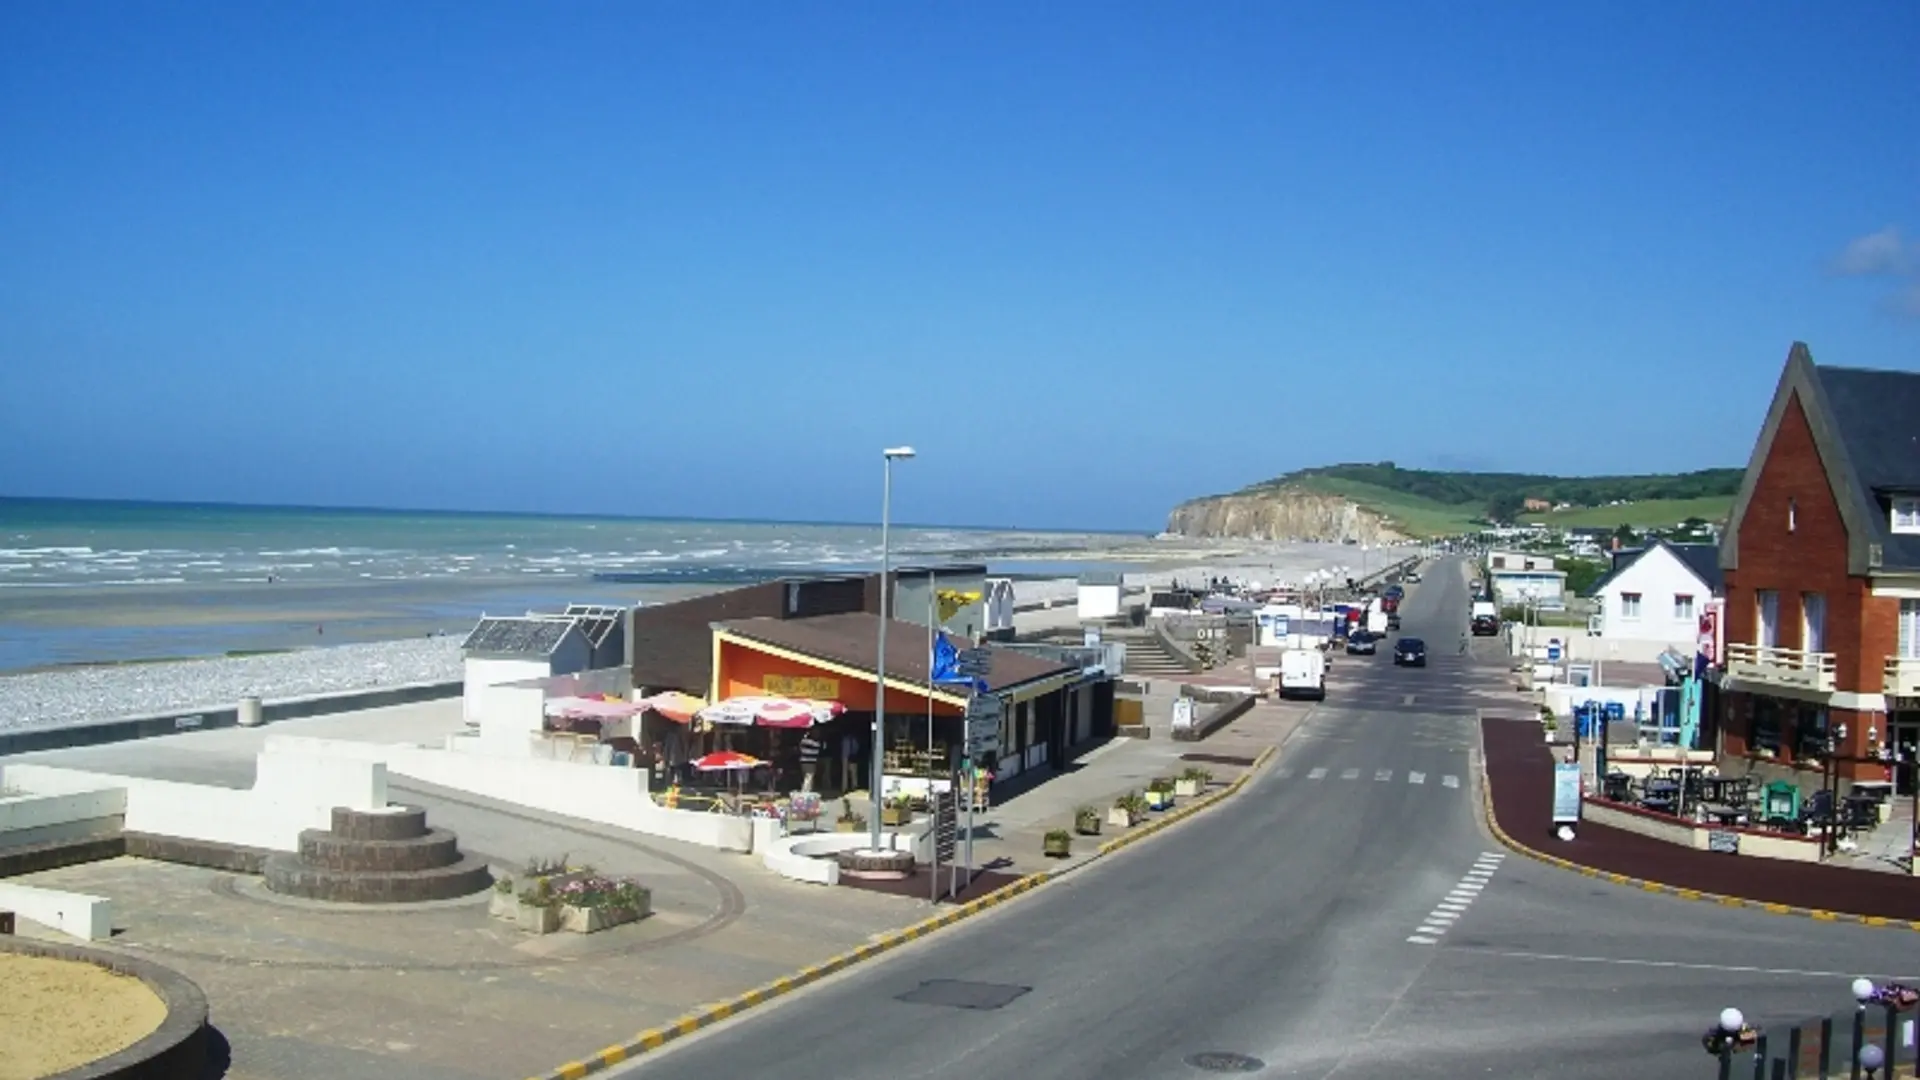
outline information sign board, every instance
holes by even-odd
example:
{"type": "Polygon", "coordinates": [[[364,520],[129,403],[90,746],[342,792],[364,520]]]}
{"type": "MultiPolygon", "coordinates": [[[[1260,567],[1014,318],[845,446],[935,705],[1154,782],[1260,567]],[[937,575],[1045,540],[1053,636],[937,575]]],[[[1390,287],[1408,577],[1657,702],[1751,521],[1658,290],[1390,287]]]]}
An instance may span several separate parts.
{"type": "Polygon", "coordinates": [[[1577,763],[1557,762],[1554,767],[1552,822],[1558,824],[1578,822],[1580,817],[1580,800],[1581,770],[1577,763]]]}

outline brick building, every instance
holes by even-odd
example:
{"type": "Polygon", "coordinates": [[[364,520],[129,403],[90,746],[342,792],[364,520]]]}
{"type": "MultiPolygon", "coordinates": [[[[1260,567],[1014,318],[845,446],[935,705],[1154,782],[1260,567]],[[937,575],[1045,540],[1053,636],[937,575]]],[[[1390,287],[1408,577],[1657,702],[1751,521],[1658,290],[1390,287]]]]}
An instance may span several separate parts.
{"type": "MultiPolygon", "coordinates": [[[[1833,762],[1842,781],[1888,779],[1888,767],[1878,762],[1885,747],[1920,747],[1920,373],[1863,370],[1815,365],[1805,344],[1793,345],[1752,454],[1719,551],[1726,592],[1720,747],[1730,764],[1746,758],[1750,772],[1817,783],[1827,736],[1845,730],[1833,762]]],[[[1911,791],[1916,779],[1911,754],[1893,778],[1903,794],[1911,791]]]]}

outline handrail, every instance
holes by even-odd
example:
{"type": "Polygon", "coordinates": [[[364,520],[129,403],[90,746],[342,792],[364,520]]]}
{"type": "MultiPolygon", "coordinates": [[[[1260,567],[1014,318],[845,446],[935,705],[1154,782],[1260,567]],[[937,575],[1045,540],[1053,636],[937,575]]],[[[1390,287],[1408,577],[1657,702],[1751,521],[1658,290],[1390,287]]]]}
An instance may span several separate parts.
{"type": "Polygon", "coordinates": [[[1805,650],[1773,646],[1761,646],[1743,643],[1729,643],[1726,647],[1729,662],[1733,662],[1782,667],[1831,674],[1837,670],[1837,656],[1831,652],[1805,650]]]}

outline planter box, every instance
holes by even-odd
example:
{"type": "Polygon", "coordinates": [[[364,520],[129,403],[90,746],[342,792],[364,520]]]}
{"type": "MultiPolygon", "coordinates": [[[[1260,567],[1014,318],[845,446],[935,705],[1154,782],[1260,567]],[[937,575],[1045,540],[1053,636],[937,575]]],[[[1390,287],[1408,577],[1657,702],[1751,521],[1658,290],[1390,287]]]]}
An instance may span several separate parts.
{"type": "Polygon", "coordinates": [[[856,821],[836,821],[835,827],[835,831],[843,833],[853,833],[866,831],[866,827],[865,823],[856,821]]]}
{"type": "Polygon", "coordinates": [[[1176,781],[1175,793],[1179,796],[1191,798],[1200,796],[1202,782],[1198,780],[1181,779],[1176,781]]]}
{"type": "Polygon", "coordinates": [[[1056,840],[1049,840],[1043,839],[1043,851],[1046,856],[1059,858],[1068,857],[1071,851],[1071,841],[1066,839],[1056,840]]]}
{"type": "Polygon", "coordinates": [[[1099,835],[1101,831],[1101,819],[1095,815],[1076,818],[1075,829],[1080,835],[1093,836],[1099,835]]]}
{"type": "Polygon", "coordinates": [[[908,808],[883,807],[881,815],[882,825],[886,827],[900,827],[910,824],[912,817],[912,810],[908,808]]]}
{"type": "Polygon", "coordinates": [[[635,921],[650,913],[642,908],[587,908],[565,905],[560,908],[560,928],[569,932],[585,934],[596,932],[629,922],[635,921]]]}
{"type": "Polygon", "coordinates": [[[489,915],[493,918],[509,921],[517,921],[520,904],[516,895],[510,892],[504,893],[497,890],[491,890],[489,897],[489,915]]]}
{"type": "Polygon", "coordinates": [[[1144,796],[1150,810],[1163,810],[1169,802],[1160,791],[1146,791],[1144,796]]]}
{"type": "Polygon", "coordinates": [[[533,934],[542,935],[554,932],[559,926],[561,912],[558,906],[541,907],[524,904],[517,904],[517,922],[520,929],[533,934]]]}
{"type": "Polygon", "coordinates": [[[1127,809],[1116,807],[1110,809],[1108,815],[1108,823],[1118,828],[1127,828],[1134,824],[1133,814],[1127,809]]]}

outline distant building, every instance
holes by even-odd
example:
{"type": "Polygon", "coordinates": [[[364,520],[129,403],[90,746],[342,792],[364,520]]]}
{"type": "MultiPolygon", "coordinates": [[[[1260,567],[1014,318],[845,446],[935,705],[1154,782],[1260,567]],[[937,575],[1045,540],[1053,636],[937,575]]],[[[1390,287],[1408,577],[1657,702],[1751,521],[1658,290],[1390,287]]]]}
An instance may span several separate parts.
{"type": "Polygon", "coordinates": [[[1526,497],[1523,502],[1524,510],[1531,512],[1543,512],[1553,509],[1553,504],[1548,500],[1535,497],[1526,497]]]}
{"type": "Polygon", "coordinates": [[[1651,662],[1669,649],[1689,658],[1695,654],[1703,620],[1724,590],[1716,546],[1672,543],[1657,540],[1646,547],[1613,553],[1613,567],[1589,589],[1588,595],[1596,601],[1603,658],[1632,662],[1651,662]]]}
{"type": "Polygon", "coordinates": [[[1487,555],[1488,584],[1495,601],[1502,605],[1532,603],[1548,608],[1564,607],[1565,582],[1566,574],[1556,568],[1552,555],[1500,550],[1492,550],[1487,555]]]}
{"type": "Polygon", "coordinates": [[[588,671],[595,649],[580,620],[564,615],[527,614],[522,616],[482,617],[463,643],[463,714],[468,721],[477,722],[484,713],[488,688],[516,682],[588,671]]]}

